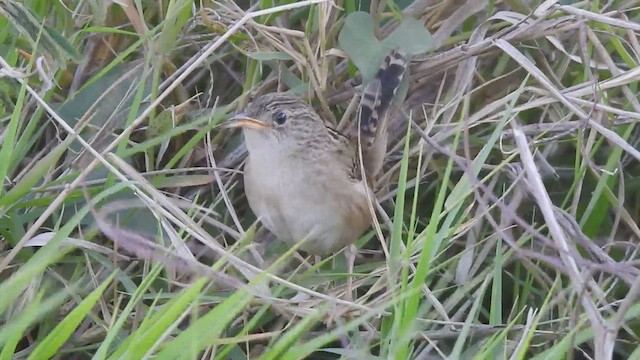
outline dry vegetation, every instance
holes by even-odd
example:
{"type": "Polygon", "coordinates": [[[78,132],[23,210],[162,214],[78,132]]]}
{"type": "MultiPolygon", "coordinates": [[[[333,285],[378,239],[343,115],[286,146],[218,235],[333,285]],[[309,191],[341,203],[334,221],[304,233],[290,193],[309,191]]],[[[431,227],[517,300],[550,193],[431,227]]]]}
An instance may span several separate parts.
{"type": "Polygon", "coordinates": [[[95,358],[318,359],[545,358],[639,358],[640,276],[638,246],[640,238],[640,153],[638,83],[640,76],[640,1],[382,1],[318,0],[309,2],[273,1],[93,1],[0,0],[0,243],[0,358],[95,358]],[[402,45],[430,48],[412,56],[406,99],[397,105],[391,118],[392,139],[384,174],[378,182],[379,223],[359,241],[352,302],[345,293],[347,276],[341,255],[315,260],[281,245],[260,229],[243,196],[241,170],[245,152],[240,134],[219,129],[218,124],[257,94],[291,89],[311,101],[322,117],[342,129],[350,121],[358,96],[373,35],[359,47],[342,49],[341,30],[358,9],[371,14],[372,34],[382,40],[390,36],[405,17],[416,19],[433,37],[404,34],[402,45]]]}

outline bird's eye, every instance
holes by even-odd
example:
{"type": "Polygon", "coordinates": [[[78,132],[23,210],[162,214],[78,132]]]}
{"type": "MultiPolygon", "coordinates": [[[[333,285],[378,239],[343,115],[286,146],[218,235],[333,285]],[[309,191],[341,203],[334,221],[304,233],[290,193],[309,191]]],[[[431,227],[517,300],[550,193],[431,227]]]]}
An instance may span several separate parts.
{"type": "Polygon", "coordinates": [[[282,125],[286,122],[287,118],[287,114],[284,112],[279,112],[274,115],[274,120],[278,125],[282,125]]]}

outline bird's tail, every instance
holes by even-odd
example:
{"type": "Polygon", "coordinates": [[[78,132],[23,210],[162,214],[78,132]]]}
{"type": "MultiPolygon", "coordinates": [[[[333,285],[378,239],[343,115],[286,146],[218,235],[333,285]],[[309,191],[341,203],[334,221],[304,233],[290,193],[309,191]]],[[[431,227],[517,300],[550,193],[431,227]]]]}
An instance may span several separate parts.
{"type": "Polygon", "coordinates": [[[364,89],[358,111],[356,126],[359,130],[360,142],[362,146],[363,160],[365,169],[370,176],[375,176],[382,167],[387,145],[387,128],[386,123],[388,112],[405,75],[407,66],[407,57],[399,51],[395,50],[386,56],[382,65],[374,78],[364,89]]]}

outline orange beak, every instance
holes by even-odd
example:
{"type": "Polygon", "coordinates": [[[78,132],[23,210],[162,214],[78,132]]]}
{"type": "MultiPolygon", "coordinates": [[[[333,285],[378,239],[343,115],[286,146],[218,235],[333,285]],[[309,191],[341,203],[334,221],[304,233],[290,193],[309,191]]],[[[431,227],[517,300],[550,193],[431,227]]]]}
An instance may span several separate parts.
{"type": "Polygon", "coordinates": [[[230,119],[230,122],[226,123],[225,126],[227,128],[234,128],[238,127],[251,129],[258,130],[263,130],[271,128],[271,126],[264,122],[247,116],[243,114],[237,114],[230,119]]]}

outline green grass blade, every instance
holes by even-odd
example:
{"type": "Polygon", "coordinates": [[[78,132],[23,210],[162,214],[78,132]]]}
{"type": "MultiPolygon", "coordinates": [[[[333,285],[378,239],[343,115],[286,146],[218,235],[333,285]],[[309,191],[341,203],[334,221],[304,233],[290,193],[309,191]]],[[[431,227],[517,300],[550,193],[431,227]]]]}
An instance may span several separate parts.
{"type": "Polygon", "coordinates": [[[242,289],[235,292],[228,298],[211,310],[205,315],[197,320],[175,338],[167,343],[165,347],[157,354],[156,359],[160,360],[191,359],[195,358],[206,347],[222,334],[228,323],[232,321],[245,307],[249,303],[253,297],[246,289],[242,289]]]}
{"type": "Polygon", "coordinates": [[[93,291],[54,328],[36,347],[27,359],[47,359],[53,357],[61,347],[74,332],[98,301],[115,276],[113,272],[102,284],[93,291]]]}
{"type": "MultiPolygon", "coordinates": [[[[2,144],[0,148],[0,181],[4,181],[8,174],[7,173],[10,166],[13,152],[18,131],[18,127],[20,122],[21,114],[24,103],[27,90],[26,89],[26,83],[20,89],[20,90],[16,104],[8,125],[5,129],[2,144]]],[[[0,211],[3,207],[1,204],[5,197],[2,197],[4,187],[0,185],[0,211]]]]}
{"type": "Polygon", "coordinates": [[[20,182],[16,183],[14,187],[10,190],[2,197],[0,197],[0,209],[10,206],[31,192],[33,187],[41,181],[45,173],[55,164],[68,148],[69,145],[74,139],[70,136],[60,143],[45,156],[38,161],[22,178],[20,182]]]}
{"type": "Polygon", "coordinates": [[[43,288],[25,308],[17,314],[13,315],[12,319],[0,328],[0,348],[3,348],[2,356],[10,356],[13,351],[12,347],[15,348],[12,343],[17,335],[23,337],[26,330],[42,321],[45,316],[52,313],[56,313],[65,300],[69,297],[70,293],[67,289],[44,297],[48,288],[43,288]],[[5,345],[8,349],[5,353],[5,345]]]}
{"type": "MultiPolygon", "coordinates": [[[[92,359],[103,359],[107,358],[107,352],[129,318],[135,307],[142,300],[143,296],[151,287],[161,272],[162,268],[161,264],[156,264],[142,281],[136,288],[124,309],[119,313],[117,318],[112,327],[109,328],[105,339],[101,342],[100,346],[94,355],[92,359]]],[[[127,349],[125,348],[120,351],[122,353],[127,349]]]]}
{"type": "Polygon", "coordinates": [[[166,335],[168,330],[175,326],[175,322],[178,320],[185,310],[194,305],[204,286],[208,282],[205,278],[196,281],[193,285],[181,294],[172,299],[166,304],[162,306],[156,306],[156,310],[155,314],[146,319],[137,331],[130,337],[129,341],[124,342],[118,351],[111,356],[112,359],[120,358],[120,354],[129,359],[140,359],[149,356],[151,351],[157,346],[157,342],[162,339],[163,335],[166,335]]]}

